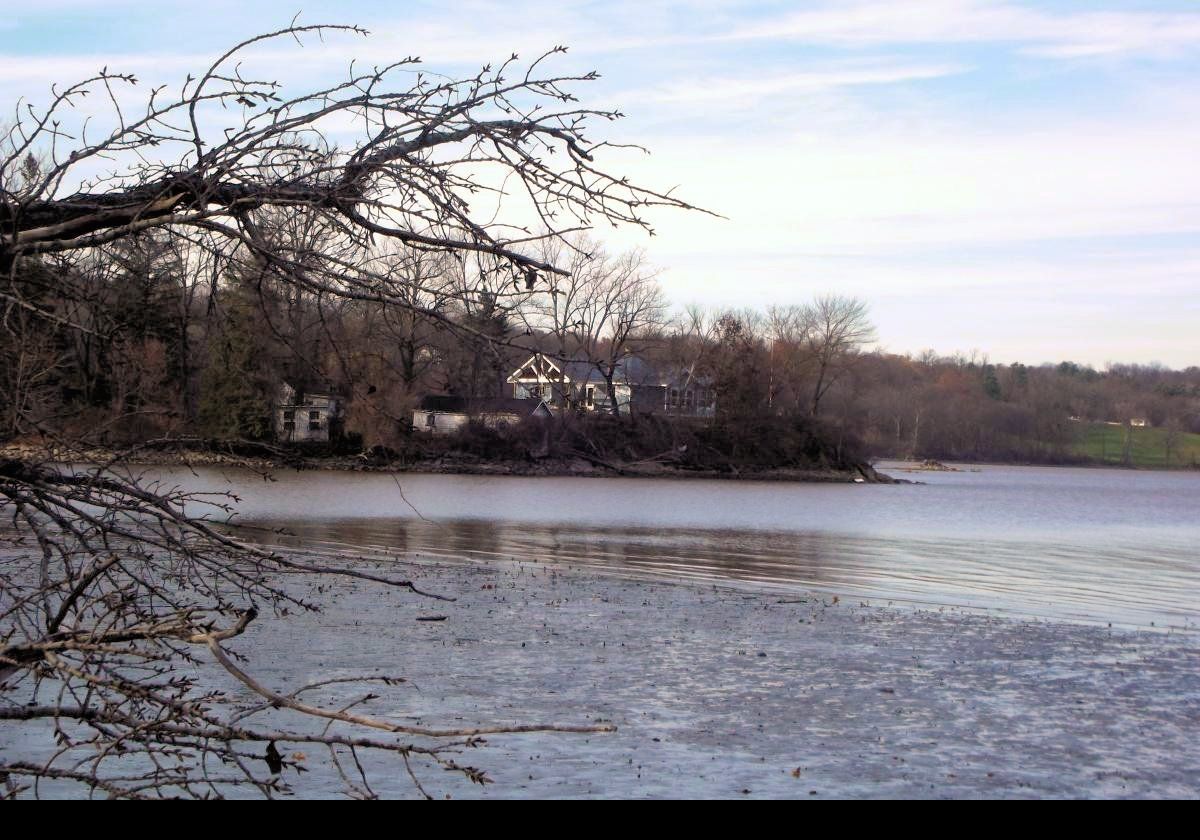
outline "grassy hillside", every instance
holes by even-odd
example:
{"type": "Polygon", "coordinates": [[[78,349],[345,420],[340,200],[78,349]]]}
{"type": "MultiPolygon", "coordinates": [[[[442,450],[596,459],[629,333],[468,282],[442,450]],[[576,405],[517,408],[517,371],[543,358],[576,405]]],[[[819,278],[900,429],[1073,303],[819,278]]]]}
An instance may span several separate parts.
{"type": "MultiPolygon", "coordinates": [[[[1149,468],[1180,467],[1200,465],[1200,434],[1178,432],[1172,443],[1166,429],[1142,427],[1132,429],[1131,466],[1149,468]],[[1168,461],[1168,443],[1170,443],[1170,456],[1168,461]]],[[[1089,423],[1082,428],[1076,448],[1077,453],[1094,460],[1108,463],[1119,464],[1123,463],[1126,429],[1122,426],[1109,425],[1101,423],[1089,423]]]]}

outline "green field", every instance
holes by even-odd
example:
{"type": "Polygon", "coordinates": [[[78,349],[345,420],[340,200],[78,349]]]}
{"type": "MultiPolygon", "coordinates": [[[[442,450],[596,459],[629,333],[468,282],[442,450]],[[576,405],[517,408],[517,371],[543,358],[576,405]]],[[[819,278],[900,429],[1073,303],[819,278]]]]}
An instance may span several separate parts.
{"type": "MultiPolygon", "coordinates": [[[[1177,432],[1173,442],[1169,440],[1169,434],[1165,429],[1142,427],[1132,429],[1131,466],[1147,468],[1185,467],[1200,466],[1200,434],[1177,432]],[[1168,443],[1170,443],[1170,456],[1168,461],[1168,443]]],[[[1097,461],[1115,464],[1123,464],[1126,429],[1122,426],[1099,423],[1089,423],[1083,429],[1076,447],[1076,453],[1097,461]]]]}

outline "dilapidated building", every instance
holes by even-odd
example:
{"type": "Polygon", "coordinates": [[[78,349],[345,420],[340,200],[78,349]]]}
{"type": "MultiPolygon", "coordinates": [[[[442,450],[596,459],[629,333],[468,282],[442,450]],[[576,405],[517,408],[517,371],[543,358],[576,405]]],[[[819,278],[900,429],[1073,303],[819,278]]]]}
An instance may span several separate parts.
{"type": "Polygon", "coordinates": [[[280,389],[275,411],[275,427],[277,440],[281,442],[329,442],[338,438],[342,431],[343,400],[330,389],[317,390],[300,390],[285,382],[280,389]]]}

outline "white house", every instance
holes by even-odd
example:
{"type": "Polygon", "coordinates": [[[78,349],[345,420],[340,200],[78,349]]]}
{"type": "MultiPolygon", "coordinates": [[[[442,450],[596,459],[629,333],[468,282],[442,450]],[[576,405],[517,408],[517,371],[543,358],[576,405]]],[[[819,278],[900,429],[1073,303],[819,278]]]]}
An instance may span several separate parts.
{"type": "Polygon", "coordinates": [[[341,432],[342,400],[332,393],[299,391],[285,382],[280,389],[275,411],[275,429],[277,439],[282,442],[328,442],[341,432]]]}
{"type": "MultiPolygon", "coordinates": [[[[716,409],[716,390],[708,379],[687,373],[677,377],[665,377],[640,358],[630,357],[621,361],[614,370],[613,389],[620,413],[628,414],[632,408],[640,413],[664,413],[678,416],[713,417],[716,409]]],[[[568,407],[586,411],[611,411],[607,384],[598,366],[585,360],[556,360],[542,354],[534,354],[506,379],[513,387],[513,397],[520,399],[539,398],[555,411],[568,407]]]]}
{"type": "MultiPolygon", "coordinates": [[[[584,360],[557,360],[540,353],[533,355],[508,377],[507,383],[513,386],[513,397],[517,399],[539,399],[556,411],[568,407],[586,411],[611,411],[612,401],[609,396],[607,383],[597,364],[584,360]]],[[[636,357],[630,357],[618,363],[613,373],[613,394],[620,413],[627,414],[633,409],[650,413],[663,410],[666,404],[666,385],[648,365],[636,357]]]]}

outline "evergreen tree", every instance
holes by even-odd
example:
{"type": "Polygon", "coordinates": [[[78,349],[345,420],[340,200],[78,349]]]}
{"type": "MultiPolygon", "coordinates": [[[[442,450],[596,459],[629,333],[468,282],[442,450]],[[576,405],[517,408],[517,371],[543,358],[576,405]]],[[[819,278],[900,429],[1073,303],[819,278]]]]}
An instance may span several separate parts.
{"type": "Polygon", "coordinates": [[[272,432],[271,402],[272,398],[271,377],[267,369],[268,349],[262,330],[258,329],[259,320],[251,290],[239,287],[228,290],[225,316],[220,325],[209,337],[207,366],[202,375],[199,420],[204,433],[214,437],[259,440],[268,438],[272,432]]]}

